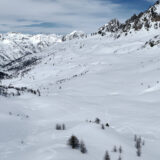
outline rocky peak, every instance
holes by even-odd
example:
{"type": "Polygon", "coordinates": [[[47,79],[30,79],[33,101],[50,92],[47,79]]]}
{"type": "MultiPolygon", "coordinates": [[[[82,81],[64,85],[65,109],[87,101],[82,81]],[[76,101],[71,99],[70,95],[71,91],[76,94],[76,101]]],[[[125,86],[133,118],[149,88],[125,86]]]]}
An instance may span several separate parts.
{"type": "Polygon", "coordinates": [[[75,31],[71,32],[71,33],[64,36],[63,35],[62,41],[70,40],[83,38],[87,37],[87,34],[82,31],[75,31]]]}
{"type": "Polygon", "coordinates": [[[138,15],[135,14],[125,21],[125,23],[121,23],[116,19],[111,20],[110,22],[103,26],[98,30],[98,34],[101,34],[103,36],[108,33],[116,33],[120,35],[120,34],[125,33],[125,34],[129,33],[133,31],[138,31],[144,29],[148,31],[151,29],[156,29],[156,30],[160,28],[160,0],[158,0],[156,3],[147,10],[138,14],[138,15]]]}
{"type": "Polygon", "coordinates": [[[113,33],[118,31],[121,24],[119,21],[120,20],[114,19],[112,19],[109,23],[103,26],[99,29],[98,33],[103,35],[104,34],[106,33],[104,32],[112,32],[113,33]]]}

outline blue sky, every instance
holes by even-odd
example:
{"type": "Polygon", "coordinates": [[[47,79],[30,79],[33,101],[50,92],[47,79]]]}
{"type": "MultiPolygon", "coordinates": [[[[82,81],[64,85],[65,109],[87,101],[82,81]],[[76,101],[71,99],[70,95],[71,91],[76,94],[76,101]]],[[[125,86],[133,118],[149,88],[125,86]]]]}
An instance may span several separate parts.
{"type": "Polygon", "coordinates": [[[63,34],[68,33],[74,30],[82,30],[86,32],[92,32],[97,31],[97,28],[106,23],[113,18],[117,18],[123,22],[134,13],[138,13],[145,10],[157,0],[0,0],[0,32],[12,32],[35,33],[50,33],[63,34]]]}

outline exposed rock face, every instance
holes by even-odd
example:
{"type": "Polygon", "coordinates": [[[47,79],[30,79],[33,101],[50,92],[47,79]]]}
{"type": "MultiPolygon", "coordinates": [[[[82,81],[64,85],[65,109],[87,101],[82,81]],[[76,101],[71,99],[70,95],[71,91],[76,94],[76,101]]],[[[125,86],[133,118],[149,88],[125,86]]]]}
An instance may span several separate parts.
{"type": "Polygon", "coordinates": [[[107,32],[115,33],[116,32],[120,29],[120,25],[121,25],[119,21],[116,19],[111,20],[110,22],[99,29],[98,33],[103,35],[107,32]]]}
{"type": "Polygon", "coordinates": [[[70,40],[83,38],[87,37],[87,34],[83,33],[85,32],[79,31],[75,31],[71,32],[71,33],[64,36],[63,35],[62,41],[65,41],[70,40]]]}
{"type": "Polygon", "coordinates": [[[146,42],[144,46],[142,47],[144,47],[151,46],[149,47],[159,46],[160,44],[160,36],[155,36],[155,37],[146,42]]]}
{"type": "Polygon", "coordinates": [[[150,7],[147,11],[139,13],[138,15],[134,14],[132,17],[125,21],[125,23],[121,23],[116,19],[111,20],[109,23],[103,26],[98,30],[98,34],[101,34],[103,36],[107,34],[108,33],[114,33],[118,34],[127,33],[134,31],[139,31],[143,29],[149,31],[147,30],[153,29],[158,30],[156,29],[160,29],[160,1],[157,1],[154,5],[150,7]]]}
{"type": "Polygon", "coordinates": [[[8,74],[4,73],[5,72],[0,72],[0,80],[5,78],[9,77],[8,74]]]}

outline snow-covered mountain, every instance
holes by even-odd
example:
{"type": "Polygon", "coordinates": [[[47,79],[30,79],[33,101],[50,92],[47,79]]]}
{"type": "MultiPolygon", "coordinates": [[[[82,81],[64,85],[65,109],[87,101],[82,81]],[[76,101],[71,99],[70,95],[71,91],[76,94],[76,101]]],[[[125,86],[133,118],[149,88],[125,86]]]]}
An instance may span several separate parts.
{"type": "Polygon", "coordinates": [[[103,26],[98,30],[98,34],[104,35],[112,33],[114,36],[118,37],[122,35],[123,34],[127,35],[128,34],[134,33],[138,31],[160,30],[160,1],[158,1],[154,4],[156,5],[151,6],[149,9],[144,12],[139,13],[137,16],[135,13],[132,17],[125,21],[125,23],[120,23],[119,20],[115,19],[112,20],[108,23],[103,26]]]}
{"type": "Polygon", "coordinates": [[[1,47],[3,51],[0,55],[6,58],[1,58],[0,75],[0,125],[1,129],[0,136],[0,160],[88,160],[103,160],[107,150],[111,160],[160,160],[160,149],[160,118],[159,114],[160,110],[160,30],[154,27],[159,21],[151,20],[151,8],[158,14],[158,9],[160,5],[157,3],[139,17],[144,27],[135,31],[133,27],[135,20],[130,20],[131,28],[124,33],[119,27],[123,25],[115,19],[109,23],[109,27],[106,24],[103,36],[96,34],[92,36],[81,33],[74,32],[64,37],[52,35],[25,35],[14,33],[5,34],[1,35],[1,47]],[[79,140],[83,142],[74,149],[68,145],[68,140],[74,134],[79,140]],[[143,17],[148,16],[148,21],[153,26],[145,30],[143,17]],[[84,143],[88,153],[83,154],[84,150],[84,143]],[[121,35],[115,39],[115,35],[121,35]],[[133,31],[130,35],[128,31],[133,31]]]}
{"type": "Polygon", "coordinates": [[[87,38],[87,34],[82,31],[75,31],[71,32],[71,33],[66,35],[62,37],[62,41],[64,41],[76,39],[82,39],[80,38],[84,39],[82,38],[87,38]]]}
{"type": "Polygon", "coordinates": [[[61,36],[53,35],[55,34],[49,35],[42,35],[44,34],[33,35],[17,33],[8,33],[6,34],[0,34],[0,64],[1,66],[19,58],[28,54],[31,54],[43,51],[43,50],[57,42],[61,42],[61,36]]]}

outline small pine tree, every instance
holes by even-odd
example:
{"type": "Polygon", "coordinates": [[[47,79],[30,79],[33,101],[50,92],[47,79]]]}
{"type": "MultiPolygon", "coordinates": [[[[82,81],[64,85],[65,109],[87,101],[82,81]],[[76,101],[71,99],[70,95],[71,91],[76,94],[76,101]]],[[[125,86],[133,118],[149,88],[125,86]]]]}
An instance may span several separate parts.
{"type": "Polygon", "coordinates": [[[134,136],[134,140],[136,143],[137,139],[137,135],[134,136]]]}
{"type": "Polygon", "coordinates": [[[119,155],[118,160],[122,160],[122,157],[120,156],[119,155]]]}
{"type": "Polygon", "coordinates": [[[83,141],[81,141],[80,145],[80,149],[81,153],[85,154],[86,152],[87,154],[87,150],[85,145],[83,141]]]}
{"type": "Polygon", "coordinates": [[[141,148],[141,138],[137,138],[135,146],[137,150],[138,149],[141,148]]]}
{"type": "Polygon", "coordinates": [[[104,160],[110,160],[110,156],[107,150],[105,154],[104,160]]]}
{"type": "Polygon", "coordinates": [[[104,123],[103,125],[102,123],[101,127],[104,131],[105,128],[104,123]]]}
{"type": "Polygon", "coordinates": [[[76,136],[72,135],[68,141],[68,145],[72,147],[72,149],[76,149],[79,148],[80,145],[79,142],[78,138],[76,136]]]}
{"type": "Polygon", "coordinates": [[[137,156],[140,157],[141,155],[141,148],[138,148],[137,151],[137,156]]]}
{"type": "Polygon", "coordinates": [[[121,145],[119,148],[119,153],[121,154],[123,151],[121,145]]]}
{"type": "Polygon", "coordinates": [[[145,143],[145,140],[143,140],[142,144],[144,147],[145,143]]]}
{"type": "Polygon", "coordinates": [[[110,126],[109,123],[106,123],[106,127],[109,127],[110,126]]]}
{"type": "Polygon", "coordinates": [[[66,130],[66,128],[65,124],[62,124],[62,129],[65,130],[66,130]]]}
{"type": "Polygon", "coordinates": [[[113,148],[113,152],[117,152],[117,147],[115,145],[113,148]]]}
{"type": "Polygon", "coordinates": [[[100,120],[101,119],[97,118],[95,119],[95,123],[100,124],[100,120]]]}
{"type": "Polygon", "coordinates": [[[60,124],[56,124],[56,130],[61,130],[62,129],[60,124]]]}
{"type": "Polygon", "coordinates": [[[139,138],[137,138],[135,146],[137,150],[137,156],[140,157],[141,155],[142,144],[142,140],[140,136],[139,138]]]}

